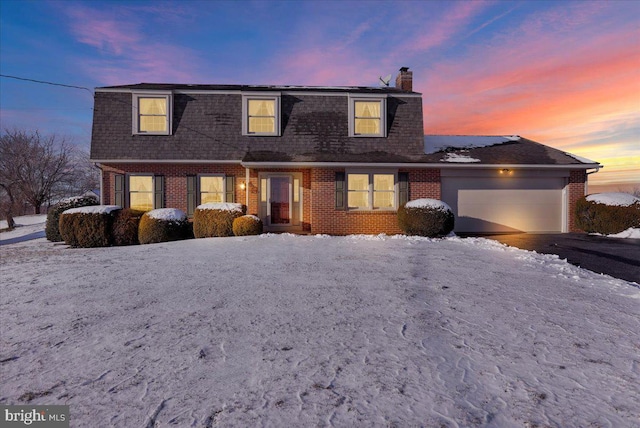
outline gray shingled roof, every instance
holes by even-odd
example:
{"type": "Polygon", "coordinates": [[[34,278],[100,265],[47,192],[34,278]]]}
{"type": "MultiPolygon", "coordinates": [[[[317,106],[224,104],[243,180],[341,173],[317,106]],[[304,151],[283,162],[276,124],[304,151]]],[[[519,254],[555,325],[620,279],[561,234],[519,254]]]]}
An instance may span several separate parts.
{"type": "Polygon", "coordinates": [[[585,163],[563,152],[524,138],[512,138],[495,145],[460,148],[460,143],[465,138],[490,140],[502,137],[427,136],[445,144],[439,151],[425,150],[421,97],[416,92],[405,92],[396,88],[322,87],[225,85],[185,85],[140,83],[142,84],[105,87],[96,89],[91,149],[91,160],[104,162],[147,161],[222,161],[279,163],[286,162],[395,163],[428,163],[451,167],[450,157],[465,157],[476,160],[472,164],[564,165],[583,168],[585,163]],[[173,135],[132,135],[132,93],[137,90],[173,91],[173,135]],[[282,136],[242,136],[242,91],[281,91],[282,136]],[[378,93],[387,95],[387,138],[348,137],[348,93],[378,93]]]}
{"type": "Polygon", "coordinates": [[[132,135],[132,94],[128,92],[96,92],[91,151],[91,158],[97,160],[212,160],[295,161],[341,161],[347,158],[368,161],[387,158],[411,162],[421,161],[423,157],[422,103],[420,97],[413,93],[398,91],[393,88],[381,88],[387,95],[387,138],[348,137],[348,93],[356,93],[355,89],[328,96],[312,91],[283,92],[281,97],[282,131],[279,137],[250,136],[242,135],[242,93],[174,93],[173,135],[132,135]]]}
{"type": "Polygon", "coordinates": [[[521,165],[598,165],[593,161],[581,160],[571,154],[531,140],[517,136],[475,136],[441,135],[426,135],[425,140],[425,153],[427,153],[428,162],[447,164],[457,163],[501,165],[500,164],[521,165]]]}

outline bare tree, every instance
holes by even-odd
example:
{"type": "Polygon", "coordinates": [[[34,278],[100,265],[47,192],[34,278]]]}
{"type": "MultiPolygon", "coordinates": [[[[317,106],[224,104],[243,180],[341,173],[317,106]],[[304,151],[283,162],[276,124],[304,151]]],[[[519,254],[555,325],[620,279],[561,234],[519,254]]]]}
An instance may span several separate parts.
{"type": "Polygon", "coordinates": [[[77,179],[78,174],[74,167],[77,150],[71,143],[64,138],[53,135],[49,136],[42,136],[36,131],[31,133],[19,130],[5,130],[0,139],[0,186],[6,193],[10,201],[7,219],[11,217],[18,199],[25,201],[34,207],[35,213],[39,214],[42,206],[59,192],[63,192],[72,187],[77,179]]]}

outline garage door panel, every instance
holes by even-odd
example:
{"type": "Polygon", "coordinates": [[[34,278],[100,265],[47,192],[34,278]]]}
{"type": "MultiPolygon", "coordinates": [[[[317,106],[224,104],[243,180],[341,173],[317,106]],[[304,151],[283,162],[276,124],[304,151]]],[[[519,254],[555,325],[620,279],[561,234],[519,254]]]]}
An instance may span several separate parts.
{"type": "Polygon", "coordinates": [[[532,232],[558,232],[562,230],[562,189],[564,182],[563,178],[506,179],[442,177],[442,199],[449,204],[456,214],[456,232],[482,232],[486,233],[523,231],[532,232]]]}

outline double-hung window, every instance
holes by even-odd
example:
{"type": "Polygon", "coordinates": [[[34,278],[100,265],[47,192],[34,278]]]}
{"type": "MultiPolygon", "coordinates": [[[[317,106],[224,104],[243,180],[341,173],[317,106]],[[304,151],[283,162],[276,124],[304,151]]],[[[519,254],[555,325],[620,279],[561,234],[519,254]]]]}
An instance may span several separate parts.
{"type": "Polygon", "coordinates": [[[133,134],[167,135],[171,134],[172,98],[170,93],[148,93],[143,94],[134,94],[132,110],[133,112],[133,134]]]}
{"type": "Polygon", "coordinates": [[[396,173],[365,173],[355,172],[353,173],[347,173],[347,205],[349,209],[378,209],[382,210],[387,209],[395,209],[396,205],[396,173]]]}
{"type": "Polygon", "coordinates": [[[354,96],[349,96],[349,135],[356,137],[386,137],[386,98],[377,96],[376,97],[354,96]]]}
{"type": "Polygon", "coordinates": [[[270,136],[280,136],[280,93],[258,93],[256,94],[243,94],[243,135],[270,136]]]}
{"type": "Polygon", "coordinates": [[[199,190],[200,204],[225,202],[225,179],[223,175],[201,175],[199,178],[199,190]]]}
{"type": "Polygon", "coordinates": [[[130,175],[128,184],[129,194],[129,207],[134,210],[147,211],[154,209],[154,177],[151,175],[130,175]]]}

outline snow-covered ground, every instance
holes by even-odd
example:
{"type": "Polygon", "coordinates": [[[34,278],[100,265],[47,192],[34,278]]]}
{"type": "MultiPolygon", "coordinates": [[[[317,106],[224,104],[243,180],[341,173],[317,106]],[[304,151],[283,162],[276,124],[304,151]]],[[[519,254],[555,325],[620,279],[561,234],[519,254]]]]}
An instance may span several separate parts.
{"type": "MultiPolygon", "coordinates": [[[[14,219],[16,226],[12,231],[5,231],[0,233],[0,245],[4,245],[45,237],[44,229],[46,224],[46,214],[40,214],[36,215],[20,216],[14,219]]],[[[0,229],[6,228],[7,224],[6,220],[0,220],[0,229]]]]}
{"type": "Polygon", "coordinates": [[[449,238],[442,240],[399,237],[262,235],[249,237],[215,238],[119,248],[71,249],[39,239],[0,246],[0,404],[69,404],[73,426],[149,427],[154,426],[461,426],[596,426],[637,427],[640,415],[640,288],[633,284],[583,270],[551,256],[518,250],[484,239],[449,238]]]}

